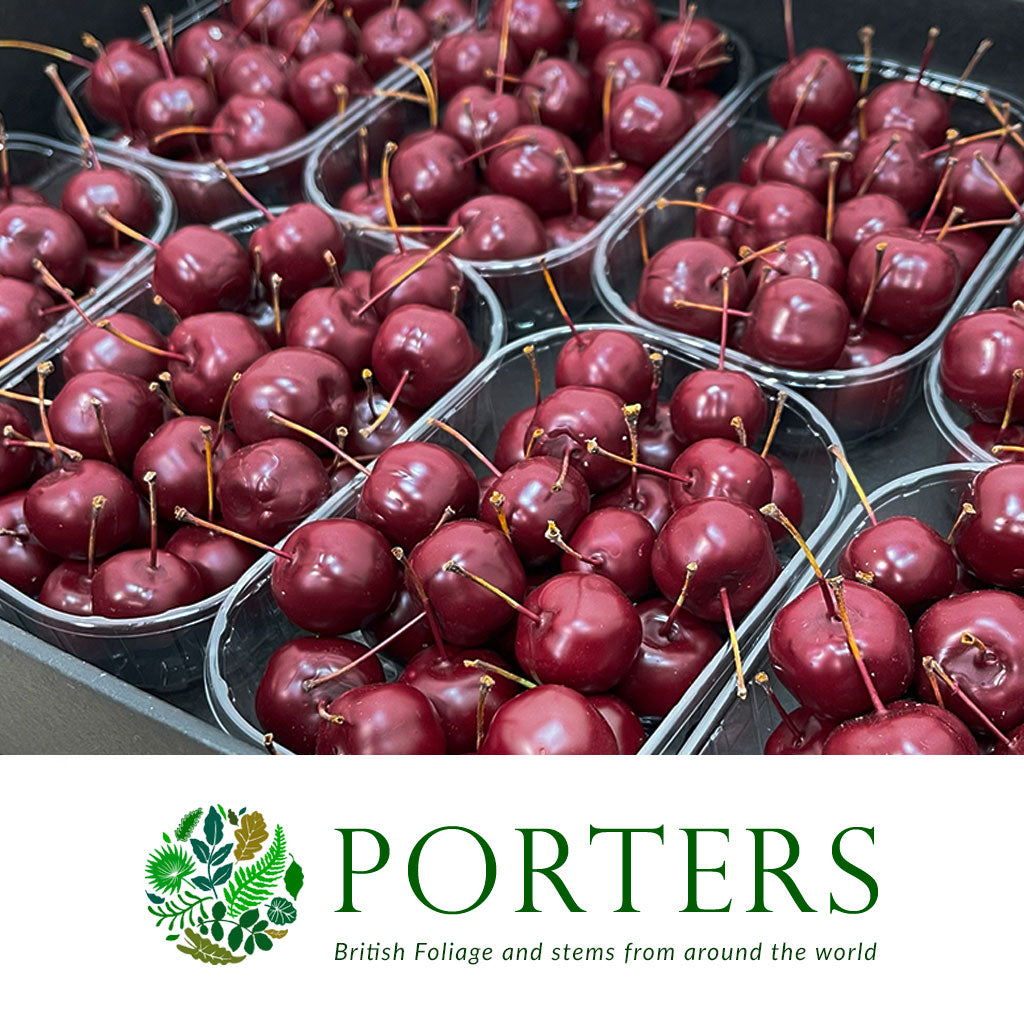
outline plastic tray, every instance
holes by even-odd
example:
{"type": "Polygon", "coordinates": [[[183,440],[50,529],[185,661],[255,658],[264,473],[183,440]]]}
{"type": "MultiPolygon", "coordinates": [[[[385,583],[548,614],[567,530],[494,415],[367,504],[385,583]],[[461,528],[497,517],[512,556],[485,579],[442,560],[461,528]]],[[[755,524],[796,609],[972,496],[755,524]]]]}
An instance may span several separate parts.
{"type": "MultiPolygon", "coordinates": [[[[278,612],[268,585],[273,555],[258,561],[233,589],[216,616],[208,648],[206,670],[207,692],[215,718],[231,735],[258,744],[263,736],[253,713],[254,694],[269,656],[279,645],[300,633],[278,612]]],[[[506,418],[533,401],[533,377],[520,345],[534,344],[546,391],[552,390],[555,358],[569,334],[566,328],[554,328],[531,336],[494,354],[456,389],[434,414],[463,432],[486,453],[492,450],[506,418]]],[[[813,407],[794,395],[787,403],[773,449],[798,478],[806,500],[804,526],[813,543],[823,543],[836,527],[846,502],[847,482],[827,449],[837,441],[831,427],[813,407]]],[[[663,735],[684,732],[694,709],[715,694],[719,678],[733,660],[727,643],[673,711],[665,718],[644,749],[646,753],[659,753],[663,735]]],[[[741,643],[749,643],[801,573],[799,562],[792,559],[759,604],[737,626],[741,643]]],[[[684,375],[715,362],[703,353],[665,351],[662,397],[667,397],[684,375]]],[[[361,485],[358,481],[332,499],[311,518],[344,517],[354,510],[361,485]]],[[[447,435],[421,419],[403,440],[427,440],[462,450],[447,435]]],[[[664,349],[658,336],[639,329],[634,333],[653,349],[664,349]]],[[[401,669],[383,658],[388,677],[393,679],[401,669]]],[[[791,544],[781,549],[787,559],[796,548],[791,544]]],[[[613,326],[589,323],[586,329],[613,326]]]]}
{"type": "MultiPolygon", "coordinates": [[[[101,149],[130,153],[132,158],[152,169],[170,187],[183,222],[210,223],[246,209],[244,202],[226,182],[213,163],[187,163],[158,156],[141,147],[132,147],[126,138],[110,139],[116,130],[93,114],[83,96],[87,72],[70,79],[69,90],[101,149]]],[[[337,123],[329,120],[287,146],[262,156],[230,163],[231,170],[265,204],[289,204],[302,197],[302,171],[305,160],[318,144],[337,128],[337,123]]],[[[188,5],[173,17],[174,35],[220,10],[223,0],[202,0],[188,5]]],[[[358,123],[367,115],[368,97],[359,97],[349,103],[341,120],[341,124],[358,123]]],[[[58,132],[64,139],[77,140],[78,135],[64,105],[58,102],[55,119],[58,132]]],[[[376,83],[380,88],[400,88],[396,81],[404,81],[412,74],[404,68],[387,74],[376,83]]],[[[428,59],[430,51],[424,49],[416,58],[420,64],[428,59]]],[[[151,48],[153,42],[147,33],[137,38],[151,48]]]]}
{"type": "MultiPolygon", "coordinates": [[[[725,670],[716,679],[718,695],[678,752],[685,754],[762,754],[765,741],[782,720],[760,687],[752,686],[746,702],[736,700],[734,682],[725,670]]],[[[935,466],[909,473],[872,492],[868,498],[879,520],[898,515],[914,515],[945,535],[955,519],[964,491],[975,475],[992,463],[973,463],[954,466],[935,466]]],[[[844,520],[826,545],[812,546],[826,575],[837,571],[838,558],[848,541],[869,523],[866,512],[858,505],[844,520]]],[[[758,672],[765,671],[776,694],[789,709],[796,703],[776,679],[770,665],[767,649],[771,620],[770,616],[753,642],[743,650],[745,672],[749,680],[758,672]]],[[[814,582],[813,570],[806,566],[798,575],[793,592],[801,592],[814,582]]]]}
{"type": "MultiPolygon", "coordinates": [[[[188,689],[202,677],[204,650],[211,620],[227,591],[194,604],[156,616],[127,620],[111,620],[98,617],[78,617],[57,612],[32,599],[0,580],[0,616],[60,649],[153,693],[188,689]]],[[[505,340],[504,320],[494,294],[476,274],[464,271],[467,285],[462,317],[485,356],[498,350],[505,340]]],[[[150,265],[146,265],[102,311],[106,314],[120,311],[133,313],[151,321],[164,333],[174,327],[168,313],[151,302],[150,265]]],[[[38,352],[32,365],[0,378],[0,386],[21,390],[34,390],[35,384],[34,363],[53,358],[58,370],[48,379],[48,394],[52,397],[62,383],[58,358],[79,327],[75,325],[38,352]]],[[[263,222],[262,214],[250,213],[214,225],[231,233],[245,244],[248,234],[263,222]]],[[[349,238],[347,268],[370,267],[379,254],[361,246],[357,237],[349,238]]]]}
{"type": "MultiPolygon", "coordinates": [[[[748,44],[732,30],[727,28],[732,63],[725,65],[708,87],[723,94],[722,102],[693,128],[596,227],[572,245],[550,250],[542,256],[512,261],[474,261],[470,263],[490,282],[507,313],[512,337],[563,322],[549,295],[539,264],[543,258],[570,313],[578,317],[595,305],[589,271],[600,239],[609,224],[635,206],[636,196],[651,177],[674,165],[716,121],[723,106],[742,94],[752,77],[754,64],[748,44]]],[[[385,143],[429,126],[424,107],[389,97],[375,100],[360,124],[349,120],[320,142],[305,167],[305,189],[308,199],[333,210],[343,190],[360,180],[357,132],[364,124],[367,129],[371,168],[379,165],[385,143]]],[[[669,0],[657,0],[655,6],[665,18],[677,17],[679,7],[669,0]]],[[[387,235],[380,234],[380,244],[387,245],[387,235]]],[[[713,4],[710,9],[700,13],[713,17],[713,4]]],[[[356,224],[360,220],[342,213],[356,224]]]]}
{"type": "MultiPolygon", "coordinates": [[[[926,369],[925,388],[925,399],[935,427],[949,446],[950,461],[991,462],[998,461],[997,456],[976,443],[968,433],[967,428],[973,422],[972,417],[945,394],[940,382],[940,350],[930,360],[926,369]]],[[[1015,264],[1024,257],[1024,234],[1006,250],[1000,265],[979,290],[968,312],[1006,304],[1006,281],[1015,264]]],[[[943,338],[951,325],[945,327],[943,338]]]]}
{"type": "MultiPolygon", "coordinates": [[[[620,214],[602,237],[594,261],[594,286],[603,305],[618,319],[656,330],[686,348],[717,349],[717,342],[673,332],[644,318],[632,309],[643,266],[638,225],[641,208],[650,208],[659,197],[691,198],[699,184],[711,189],[722,181],[735,180],[743,157],[752,145],[780,131],[768,113],[765,95],[777,69],[763,74],[720,115],[716,123],[672,167],[649,180],[629,208],[620,214]]],[[[993,272],[1003,265],[1004,251],[1021,229],[1017,225],[1001,230],[973,275],[965,282],[941,324],[923,340],[899,356],[877,366],[845,370],[805,371],[775,368],[733,350],[729,362],[801,392],[830,418],[846,444],[858,442],[892,428],[907,411],[922,385],[925,359],[936,350],[950,325],[976,305],[978,293],[993,272]]],[[[984,86],[968,83],[959,86],[951,76],[927,72],[924,80],[935,90],[958,97],[953,110],[953,122],[963,129],[992,128],[993,119],[979,99],[984,86]]],[[[645,218],[649,251],[655,253],[671,240],[692,235],[692,212],[682,207],[669,207],[645,218]]],[[[872,88],[883,80],[916,77],[917,71],[887,59],[872,61],[872,88]]],[[[992,91],[995,102],[1010,101],[1015,121],[1023,115],[1021,101],[992,91]]],[[[847,57],[846,61],[856,74],[864,69],[863,58],[847,57]]]]}
{"type": "MultiPolygon", "coordinates": [[[[58,140],[27,133],[9,133],[5,139],[12,184],[33,187],[55,206],[59,207],[61,194],[68,180],[85,166],[82,148],[58,140]]],[[[109,155],[104,151],[100,158],[106,163],[132,174],[144,185],[152,202],[154,218],[147,236],[161,243],[175,226],[176,210],[168,189],[153,172],[120,155],[109,155]]],[[[121,270],[82,300],[83,309],[91,315],[127,281],[150,256],[148,248],[138,244],[138,251],[126,262],[121,270]]],[[[81,323],[78,314],[72,311],[62,316],[45,331],[48,339],[57,336],[70,327],[81,323]]],[[[9,375],[14,369],[35,358],[30,352],[6,365],[4,373],[9,375]]],[[[61,303],[60,296],[54,295],[54,304],[61,303]]]]}

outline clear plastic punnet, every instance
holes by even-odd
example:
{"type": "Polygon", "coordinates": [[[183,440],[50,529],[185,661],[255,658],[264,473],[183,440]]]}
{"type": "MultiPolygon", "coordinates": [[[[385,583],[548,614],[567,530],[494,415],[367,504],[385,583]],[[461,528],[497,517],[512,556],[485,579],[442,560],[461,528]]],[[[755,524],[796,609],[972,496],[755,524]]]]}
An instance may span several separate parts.
{"type": "MultiPolygon", "coordinates": [[[[664,752],[687,754],[763,754],[764,743],[782,720],[760,687],[751,686],[746,702],[737,700],[735,680],[726,667],[711,685],[716,695],[688,735],[669,738],[664,752]]],[[[880,521],[893,516],[913,516],[930,525],[945,537],[956,517],[965,491],[977,473],[989,467],[992,463],[969,463],[955,466],[933,466],[899,477],[868,495],[868,500],[880,521]]],[[[827,576],[836,572],[839,557],[848,542],[870,522],[866,512],[859,504],[822,545],[810,544],[827,576]]],[[[760,631],[742,651],[745,673],[749,679],[763,670],[768,676],[770,685],[787,709],[795,708],[795,702],[774,676],[768,656],[768,642],[772,619],[769,613],[760,631]]],[[[789,596],[803,591],[814,583],[814,572],[805,564],[797,576],[789,596]]]]}
{"type": "MultiPolygon", "coordinates": [[[[560,316],[546,289],[540,263],[542,259],[547,266],[571,315],[581,316],[596,305],[590,269],[601,236],[610,224],[633,208],[646,182],[673,166],[695,146],[728,106],[744,92],[753,74],[754,61],[746,41],[730,29],[723,27],[728,37],[727,52],[732,59],[708,86],[722,96],[721,102],[698,123],[638,184],[613,210],[588,233],[569,246],[549,250],[542,255],[518,260],[473,261],[469,263],[490,283],[506,311],[511,335],[515,337],[560,323],[560,316]]],[[[428,127],[428,115],[422,106],[393,98],[375,99],[359,122],[350,120],[319,141],[305,169],[305,193],[310,200],[333,210],[345,189],[360,181],[358,130],[366,126],[371,167],[379,167],[385,144],[428,127]]],[[[679,8],[673,3],[660,0],[654,5],[664,17],[677,17],[679,8]]],[[[376,235],[381,245],[389,245],[389,235],[376,235]]],[[[707,15],[715,16],[713,6],[707,15]]],[[[410,76],[408,86],[416,81],[410,76]]]]}
{"type": "MultiPolygon", "coordinates": [[[[264,732],[254,713],[254,696],[267,661],[277,647],[301,633],[278,611],[269,586],[273,555],[257,562],[232,590],[215,618],[207,652],[206,673],[207,694],[216,720],[233,736],[261,745],[264,732]]],[[[522,346],[534,345],[545,394],[553,389],[555,359],[571,332],[565,326],[536,333],[493,354],[434,411],[433,416],[458,429],[486,454],[492,451],[506,419],[534,401],[533,374],[522,346]]],[[[796,477],[805,497],[804,528],[813,543],[822,544],[834,532],[846,503],[848,482],[828,449],[839,440],[821,414],[798,396],[789,395],[772,448],[796,477]]],[[[726,643],[672,711],[660,723],[646,722],[654,732],[642,753],[659,753],[665,745],[663,737],[684,734],[707,702],[717,696],[721,678],[733,663],[731,648],[726,643]]],[[[787,543],[778,548],[784,569],[760,602],[737,625],[741,645],[750,645],[802,573],[795,545],[787,543]]],[[[633,332],[648,348],[665,353],[661,398],[667,398],[684,376],[717,363],[703,352],[666,350],[659,335],[638,329],[633,332]]],[[[428,441],[453,448],[467,457],[481,476],[487,470],[443,431],[422,419],[402,440],[428,441]]],[[[325,506],[312,518],[345,518],[354,513],[361,484],[357,481],[325,506]]],[[[385,655],[381,659],[389,679],[394,679],[402,669],[385,655]]],[[[612,324],[580,324],[578,330],[612,328],[612,324]]],[[[773,398],[777,389],[765,383],[766,394],[773,398]]]]}
{"type": "MultiPolygon", "coordinates": [[[[73,616],[50,609],[0,580],[0,616],[56,647],[140,687],[156,692],[170,692],[193,688],[202,678],[205,646],[211,622],[227,591],[158,616],[121,620],[73,616]]],[[[505,339],[505,325],[501,310],[491,290],[472,270],[466,269],[463,320],[485,357],[500,349],[505,339]]],[[[153,322],[162,333],[168,333],[175,323],[165,309],[154,305],[150,279],[152,256],[147,264],[140,268],[119,294],[96,310],[96,316],[124,311],[153,322]]],[[[48,380],[48,396],[52,398],[61,385],[60,355],[82,324],[71,325],[36,354],[32,365],[0,378],[0,386],[34,394],[36,380],[34,368],[39,361],[52,360],[58,368],[48,380]]],[[[262,215],[254,212],[229,219],[213,226],[229,232],[245,244],[249,234],[264,221],[262,215]]],[[[348,237],[346,269],[369,268],[381,254],[360,245],[358,237],[348,237]]]]}
{"type": "MultiPolygon", "coordinates": [[[[777,69],[761,74],[742,95],[729,104],[716,121],[674,165],[651,177],[604,233],[594,258],[594,287],[601,302],[616,319],[661,332],[677,346],[707,350],[717,347],[717,342],[673,332],[641,316],[633,307],[644,264],[643,244],[652,255],[672,240],[692,236],[693,210],[678,205],[653,210],[658,199],[693,199],[698,186],[710,190],[724,181],[737,180],[741,162],[750,148],[780,131],[768,112],[766,95],[777,69]],[[643,218],[646,239],[640,231],[643,218]]],[[[1006,249],[1021,230],[1019,223],[1000,229],[974,273],[963,284],[938,328],[897,356],[874,366],[841,370],[805,371],[773,367],[732,349],[730,363],[800,392],[829,418],[846,444],[853,444],[883,433],[895,426],[914,403],[922,387],[926,360],[939,346],[951,323],[977,306],[978,296],[992,273],[1004,265],[1006,249]]],[[[951,118],[962,133],[989,130],[996,123],[981,99],[986,87],[928,71],[923,80],[934,90],[954,98],[951,118]]],[[[871,64],[871,88],[884,81],[917,77],[917,70],[889,60],[874,60],[871,64]]],[[[1019,120],[1024,109],[1020,100],[988,89],[995,103],[1010,102],[1013,120],[1019,120]]],[[[846,57],[846,61],[856,75],[865,68],[861,57],[846,57]]]]}

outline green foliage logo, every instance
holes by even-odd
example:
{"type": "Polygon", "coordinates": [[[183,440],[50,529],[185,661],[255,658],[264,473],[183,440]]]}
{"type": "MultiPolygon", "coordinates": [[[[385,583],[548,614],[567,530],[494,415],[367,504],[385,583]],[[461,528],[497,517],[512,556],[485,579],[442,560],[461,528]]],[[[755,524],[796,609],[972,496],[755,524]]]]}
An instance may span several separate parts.
{"type": "Polygon", "coordinates": [[[219,804],[186,812],[171,835],[163,833],[163,843],[150,853],[145,869],[147,908],[157,928],[167,928],[166,941],[175,943],[176,949],[197,961],[217,965],[238,963],[260,951],[269,951],[286,936],[297,917],[296,902],[304,883],[303,870],[287,850],[285,832],[279,824],[271,829],[261,812],[244,809],[236,812],[219,804]],[[194,835],[201,824],[202,839],[194,835]]]}

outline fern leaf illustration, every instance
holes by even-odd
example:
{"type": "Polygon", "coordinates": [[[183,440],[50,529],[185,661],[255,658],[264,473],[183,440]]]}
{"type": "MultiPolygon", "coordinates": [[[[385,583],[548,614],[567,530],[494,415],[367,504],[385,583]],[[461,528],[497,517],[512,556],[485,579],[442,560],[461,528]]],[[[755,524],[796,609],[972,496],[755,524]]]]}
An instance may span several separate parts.
{"type": "Polygon", "coordinates": [[[177,840],[184,842],[189,838],[201,819],[202,813],[201,807],[196,809],[184,815],[181,820],[174,833],[177,840]]]}
{"type": "Polygon", "coordinates": [[[167,924],[169,930],[184,928],[186,924],[196,925],[203,917],[203,903],[214,898],[210,895],[199,897],[186,890],[174,899],[165,901],[162,905],[147,907],[148,911],[157,919],[155,923],[157,927],[167,924]]]}
{"type": "Polygon", "coordinates": [[[286,859],[285,836],[282,828],[279,824],[275,830],[274,838],[270,846],[259,860],[250,865],[238,867],[231,882],[224,891],[223,898],[228,907],[228,915],[234,917],[241,911],[255,908],[268,899],[284,872],[286,859]]]}
{"type": "Polygon", "coordinates": [[[195,870],[196,862],[183,847],[175,845],[166,845],[152,853],[146,865],[146,876],[149,883],[157,892],[168,894],[178,893],[185,878],[195,870]]]}

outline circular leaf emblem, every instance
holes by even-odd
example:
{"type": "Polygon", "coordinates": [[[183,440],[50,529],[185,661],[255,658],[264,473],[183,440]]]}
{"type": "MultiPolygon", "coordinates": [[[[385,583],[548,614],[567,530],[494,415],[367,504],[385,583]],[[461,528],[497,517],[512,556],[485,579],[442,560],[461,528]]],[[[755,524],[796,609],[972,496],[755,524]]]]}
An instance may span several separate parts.
{"type": "Polygon", "coordinates": [[[171,834],[163,833],[162,843],[151,851],[145,865],[147,908],[157,928],[166,931],[165,940],[196,961],[214,965],[238,963],[260,951],[267,952],[286,937],[297,916],[296,902],[304,882],[302,867],[289,852],[283,827],[269,824],[260,812],[243,808],[237,812],[218,804],[186,812],[171,834]]]}

